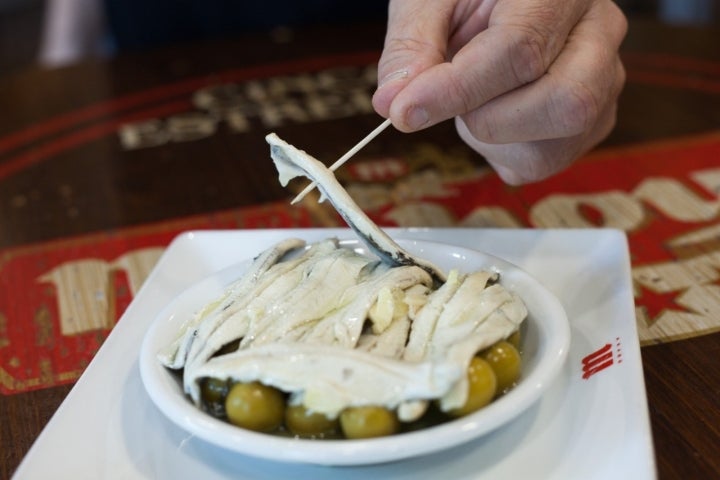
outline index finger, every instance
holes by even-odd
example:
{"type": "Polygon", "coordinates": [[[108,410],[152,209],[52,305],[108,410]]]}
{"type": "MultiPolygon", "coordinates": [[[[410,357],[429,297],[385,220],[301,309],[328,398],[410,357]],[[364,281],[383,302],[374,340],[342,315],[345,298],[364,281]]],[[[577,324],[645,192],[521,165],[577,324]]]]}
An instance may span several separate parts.
{"type": "Polygon", "coordinates": [[[388,24],[383,51],[378,64],[378,89],[373,96],[373,105],[377,112],[384,117],[388,117],[391,103],[399,91],[403,89],[412,79],[425,70],[446,60],[447,46],[451,13],[456,1],[418,0],[392,0],[389,5],[388,24]]]}

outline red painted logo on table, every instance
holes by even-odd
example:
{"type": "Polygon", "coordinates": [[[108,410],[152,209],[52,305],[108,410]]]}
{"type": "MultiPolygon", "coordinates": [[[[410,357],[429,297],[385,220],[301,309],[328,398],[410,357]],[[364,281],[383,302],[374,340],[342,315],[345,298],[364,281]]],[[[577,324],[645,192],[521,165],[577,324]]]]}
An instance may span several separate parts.
{"type": "MultiPolygon", "coordinates": [[[[717,260],[720,250],[720,133],[668,143],[642,145],[593,153],[564,172],[541,183],[510,188],[485,169],[469,168],[472,163],[433,145],[418,145],[418,150],[388,162],[381,158],[349,164],[350,182],[355,181],[353,195],[368,202],[362,205],[373,219],[381,225],[564,228],[610,227],[626,231],[630,247],[639,336],[643,344],[664,341],[720,330],[720,277],[717,260]]],[[[249,228],[326,226],[335,221],[331,215],[316,216],[306,208],[288,209],[284,203],[167,221],[138,229],[127,229],[0,251],[0,392],[20,392],[75,381],[125,308],[159,252],[179,231],[202,228],[249,228]]],[[[165,86],[69,114],[0,139],[0,154],[8,156],[0,164],[0,179],[96,142],[110,142],[116,149],[123,139],[148,140],[147,124],[137,125],[132,122],[161,122],[154,140],[193,141],[186,136],[208,123],[208,118],[172,117],[163,122],[163,117],[192,110],[194,93],[211,89],[206,77],[169,87],[165,86]],[[165,104],[153,106],[161,98],[165,104]]],[[[581,365],[586,380],[621,361],[619,346],[611,341],[585,356],[581,365]]],[[[271,110],[258,113],[264,122],[289,120],[278,113],[296,112],[308,124],[318,119],[281,97],[271,110]]],[[[325,114],[349,116],[372,112],[364,96],[349,103],[325,114]]],[[[237,111],[225,119],[239,135],[259,120],[244,122],[237,111]]],[[[249,70],[222,79],[233,83],[260,75],[249,70]]],[[[348,59],[339,58],[319,64],[318,70],[348,59]]],[[[354,59],[367,65],[367,54],[354,59]]],[[[305,65],[297,64],[296,70],[305,72],[305,65]]],[[[206,129],[214,135],[222,129],[206,129]]]]}

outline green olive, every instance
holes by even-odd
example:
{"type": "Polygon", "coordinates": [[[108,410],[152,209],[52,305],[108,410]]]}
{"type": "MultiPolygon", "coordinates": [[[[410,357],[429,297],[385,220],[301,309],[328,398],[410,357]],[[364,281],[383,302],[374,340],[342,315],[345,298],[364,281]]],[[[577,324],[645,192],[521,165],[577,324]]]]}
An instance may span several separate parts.
{"type": "Polygon", "coordinates": [[[226,398],[225,405],[226,414],[230,422],[237,426],[256,431],[267,432],[277,429],[283,422],[285,403],[284,396],[279,390],[257,382],[234,384],[230,389],[226,398]]]}
{"type": "Polygon", "coordinates": [[[494,372],[489,363],[483,359],[477,356],[472,359],[467,371],[467,375],[469,384],[468,393],[468,397],[464,405],[447,412],[452,416],[460,417],[473,412],[485,406],[490,403],[495,395],[497,388],[497,380],[494,372]]]}
{"type": "Polygon", "coordinates": [[[338,422],[337,418],[330,418],[321,413],[309,411],[305,406],[301,405],[289,405],[285,411],[285,424],[291,433],[302,436],[320,437],[333,434],[338,431],[338,422]]]}
{"type": "Polygon", "coordinates": [[[203,379],[201,383],[201,396],[204,401],[208,403],[220,403],[224,401],[224,399],[228,392],[228,384],[226,380],[208,377],[203,379]]]}
{"type": "Polygon", "coordinates": [[[340,414],[340,423],[343,433],[347,438],[352,439],[370,438],[390,435],[396,433],[399,429],[399,422],[394,411],[389,410],[383,407],[375,406],[362,406],[358,407],[348,407],[340,414]]]}
{"type": "Polygon", "coordinates": [[[515,384],[520,377],[522,361],[518,351],[509,341],[500,341],[495,344],[483,352],[482,357],[489,363],[493,370],[497,379],[497,389],[499,393],[504,392],[515,384]]]}

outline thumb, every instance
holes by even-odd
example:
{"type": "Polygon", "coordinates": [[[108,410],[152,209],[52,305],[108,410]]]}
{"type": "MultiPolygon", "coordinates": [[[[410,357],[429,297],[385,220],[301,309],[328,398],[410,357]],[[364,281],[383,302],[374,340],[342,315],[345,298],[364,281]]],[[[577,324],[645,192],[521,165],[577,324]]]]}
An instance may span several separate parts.
{"type": "Polygon", "coordinates": [[[378,114],[387,118],[390,114],[390,107],[394,98],[412,79],[425,70],[446,60],[447,47],[452,10],[454,2],[439,2],[435,0],[392,0],[389,7],[388,24],[384,47],[378,66],[378,88],[373,97],[373,105],[378,114]]]}

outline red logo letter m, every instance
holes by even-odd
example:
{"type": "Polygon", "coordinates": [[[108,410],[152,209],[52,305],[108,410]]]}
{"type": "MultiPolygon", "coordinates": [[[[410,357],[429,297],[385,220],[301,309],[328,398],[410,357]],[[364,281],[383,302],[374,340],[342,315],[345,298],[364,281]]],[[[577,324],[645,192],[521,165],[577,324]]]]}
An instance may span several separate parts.
{"type": "Polygon", "coordinates": [[[582,359],[582,367],[583,373],[582,378],[587,379],[594,374],[612,365],[613,363],[612,345],[608,343],[596,351],[588,355],[582,359]]]}

